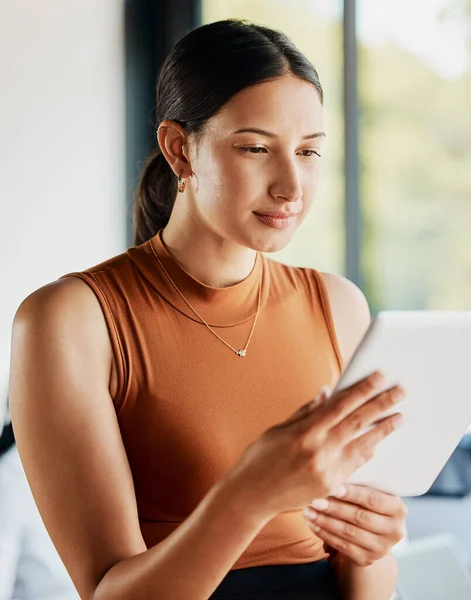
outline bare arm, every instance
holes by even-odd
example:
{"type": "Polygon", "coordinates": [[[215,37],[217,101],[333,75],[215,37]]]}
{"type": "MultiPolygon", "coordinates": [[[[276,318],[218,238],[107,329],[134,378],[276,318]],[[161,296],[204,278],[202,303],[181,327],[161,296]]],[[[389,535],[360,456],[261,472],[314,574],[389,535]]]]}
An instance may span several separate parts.
{"type": "Polygon", "coordinates": [[[162,542],[143,554],[120,562],[107,573],[98,586],[94,598],[96,600],[147,599],[152,598],[170,600],[186,598],[206,600],[218,586],[235,562],[266,523],[248,514],[247,506],[235,496],[231,494],[229,488],[216,486],[208,494],[196,509],[177,530],[162,542]]]}
{"type": "Polygon", "coordinates": [[[211,595],[237,559],[268,521],[247,510],[247,505],[236,489],[221,482],[215,486],[183,524],[160,544],[148,550],[140,533],[132,476],[123,445],[109,388],[112,359],[111,347],[104,318],[95,296],[85,283],[77,279],[67,279],[45,286],[26,299],[18,310],[13,326],[10,390],[11,412],[21,459],[37,505],[54,544],[83,600],[179,599],[205,600],[211,595]]]}

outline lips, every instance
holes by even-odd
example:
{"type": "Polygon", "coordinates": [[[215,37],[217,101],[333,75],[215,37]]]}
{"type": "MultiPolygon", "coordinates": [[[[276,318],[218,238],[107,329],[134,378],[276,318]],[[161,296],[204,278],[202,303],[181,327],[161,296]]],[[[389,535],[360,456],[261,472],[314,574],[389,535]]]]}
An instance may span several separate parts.
{"type": "Polygon", "coordinates": [[[265,216],[282,219],[283,218],[288,218],[294,216],[295,216],[300,213],[295,213],[275,212],[255,212],[255,214],[261,216],[265,216]]]}
{"type": "Polygon", "coordinates": [[[264,224],[269,227],[273,229],[282,230],[287,229],[296,220],[297,213],[255,213],[254,211],[255,216],[264,224]]]}

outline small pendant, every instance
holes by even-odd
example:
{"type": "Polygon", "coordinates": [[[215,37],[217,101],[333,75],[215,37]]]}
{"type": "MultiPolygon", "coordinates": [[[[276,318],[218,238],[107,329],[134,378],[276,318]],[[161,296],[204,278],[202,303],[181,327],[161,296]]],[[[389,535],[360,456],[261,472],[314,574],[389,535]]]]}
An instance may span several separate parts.
{"type": "Polygon", "coordinates": [[[244,349],[242,350],[240,350],[236,352],[240,357],[245,357],[246,355],[246,350],[244,349]]]}

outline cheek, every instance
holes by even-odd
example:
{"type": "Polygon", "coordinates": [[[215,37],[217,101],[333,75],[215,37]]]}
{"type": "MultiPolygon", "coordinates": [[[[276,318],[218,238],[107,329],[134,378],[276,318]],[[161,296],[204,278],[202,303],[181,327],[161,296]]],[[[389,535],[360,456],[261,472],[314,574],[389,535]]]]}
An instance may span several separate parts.
{"type": "Polygon", "coordinates": [[[306,197],[312,202],[312,200],[314,197],[317,189],[320,173],[320,165],[316,160],[316,164],[309,166],[311,167],[307,170],[304,185],[304,189],[306,197]]]}
{"type": "Polygon", "coordinates": [[[218,155],[206,170],[205,175],[207,179],[204,183],[207,195],[217,199],[222,209],[226,212],[239,207],[241,203],[250,203],[251,199],[259,197],[266,188],[266,178],[261,168],[255,164],[255,161],[242,157],[235,152],[218,155]]]}
{"type": "Polygon", "coordinates": [[[201,153],[204,157],[201,161],[196,158],[193,162],[192,166],[195,177],[195,186],[194,191],[198,206],[202,209],[211,207],[220,195],[223,184],[222,178],[224,173],[225,167],[219,159],[206,151],[207,152],[201,153]]]}
{"type": "Polygon", "coordinates": [[[303,189],[303,198],[304,202],[307,206],[311,206],[315,198],[316,193],[317,189],[317,177],[312,176],[308,180],[303,189]]]}
{"type": "Polygon", "coordinates": [[[257,160],[243,155],[238,151],[232,150],[221,162],[220,176],[227,184],[242,187],[249,185],[255,187],[257,183],[257,175],[263,176],[263,167],[261,163],[257,164],[257,160]]]}
{"type": "Polygon", "coordinates": [[[303,206],[300,223],[306,218],[306,217],[315,201],[316,197],[316,193],[318,184],[318,175],[317,170],[314,173],[312,170],[308,173],[305,181],[303,185],[303,200],[302,202],[303,206]]]}
{"type": "Polygon", "coordinates": [[[225,157],[218,153],[205,155],[204,164],[200,164],[195,167],[195,172],[198,176],[198,184],[195,196],[197,211],[214,224],[225,222],[230,215],[239,208],[238,198],[243,197],[244,184],[236,165],[225,157]]]}

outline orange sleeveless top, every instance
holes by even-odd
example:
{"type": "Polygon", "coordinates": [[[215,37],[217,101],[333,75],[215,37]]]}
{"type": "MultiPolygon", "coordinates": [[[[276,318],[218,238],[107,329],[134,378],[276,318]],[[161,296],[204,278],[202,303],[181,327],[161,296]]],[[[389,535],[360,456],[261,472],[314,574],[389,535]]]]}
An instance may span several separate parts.
{"type": "MultiPolygon", "coordinates": [[[[313,399],[324,384],[333,388],[339,377],[342,365],[326,289],[321,274],[313,269],[292,267],[275,262],[260,253],[252,271],[246,279],[228,288],[211,288],[196,280],[175,261],[166,248],[159,233],[148,241],[85,271],[66,275],[79,277],[91,287],[101,306],[107,323],[117,368],[118,390],[114,403],[134,482],[141,532],[148,548],[160,543],[186,519],[219,478],[235,465],[243,451],[267,429],[286,419],[302,405],[313,399]],[[261,280],[261,308],[253,336],[245,357],[239,357],[206,328],[179,295],[160,266],[155,252],[181,292],[217,333],[236,349],[244,348],[253,323],[261,280]]],[[[306,563],[328,558],[323,543],[309,528],[300,511],[287,511],[279,514],[266,525],[234,564],[233,569],[266,565],[306,563]]]]}

